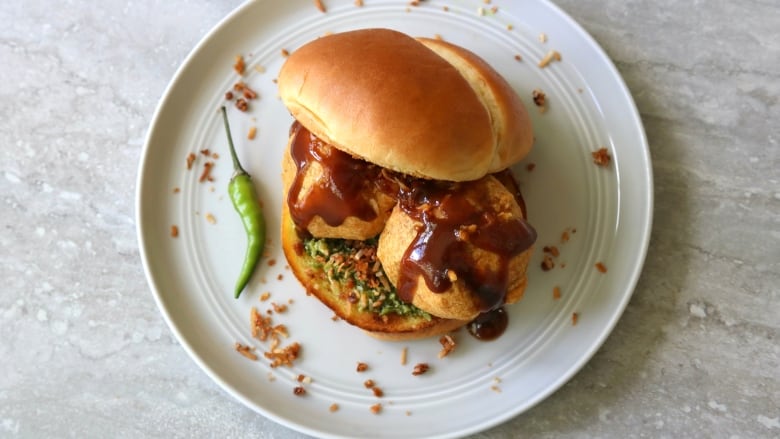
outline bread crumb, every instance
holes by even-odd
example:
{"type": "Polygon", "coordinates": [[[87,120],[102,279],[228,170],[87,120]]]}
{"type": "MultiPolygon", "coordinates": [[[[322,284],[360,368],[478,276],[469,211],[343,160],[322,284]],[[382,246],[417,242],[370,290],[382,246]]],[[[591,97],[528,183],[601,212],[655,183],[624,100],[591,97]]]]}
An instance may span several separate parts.
{"type": "Polygon", "coordinates": [[[507,24],[506,28],[508,31],[512,31],[514,28],[512,24],[507,24]]]}
{"type": "Polygon", "coordinates": [[[265,292],[261,294],[259,300],[261,301],[265,301],[269,299],[271,295],[271,293],[269,292],[265,292]]]}
{"type": "Polygon", "coordinates": [[[176,194],[180,193],[180,191],[181,191],[179,187],[174,187],[173,189],[173,193],[176,194]]]}
{"type": "Polygon", "coordinates": [[[242,55],[236,55],[235,58],[235,62],[233,67],[235,71],[238,75],[243,75],[245,71],[245,64],[244,59],[242,55]]]}
{"type": "Polygon", "coordinates": [[[578,312],[574,312],[573,314],[572,312],[572,318],[571,316],[572,324],[573,326],[577,325],[579,318],[579,314],[578,312]]]}
{"type": "Polygon", "coordinates": [[[193,164],[196,159],[196,155],[193,153],[189,153],[187,157],[186,158],[186,167],[188,170],[192,169],[193,164]]]}
{"type": "Polygon", "coordinates": [[[247,134],[247,138],[250,140],[251,140],[255,139],[257,131],[257,130],[256,126],[251,126],[247,134]]]}
{"type": "Polygon", "coordinates": [[[554,50],[551,50],[545,55],[539,63],[538,65],[540,68],[544,68],[548,66],[553,60],[558,61],[562,60],[561,59],[561,54],[554,50]]]}
{"type": "Polygon", "coordinates": [[[365,387],[369,389],[374,387],[375,386],[375,382],[371,379],[368,379],[364,381],[364,387],[365,387]]]}
{"type": "Polygon", "coordinates": [[[298,386],[293,389],[293,394],[297,396],[302,396],[306,394],[306,391],[304,387],[302,386],[298,386]]]}
{"type": "Polygon", "coordinates": [[[535,169],[536,165],[536,164],[532,162],[526,165],[526,169],[528,172],[532,172],[535,169]]]}
{"type": "Polygon", "coordinates": [[[540,42],[542,43],[546,43],[547,41],[547,35],[543,32],[541,33],[540,33],[538,37],[540,42]]]}
{"type": "Polygon", "coordinates": [[[358,7],[361,7],[365,4],[363,4],[363,0],[355,0],[354,4],[358,7]]]}
{"type": "Polygon", "coordinates": [[[315,0],[314,2],[315,6],[320,12],[325,13],[326,13],[326,8],[322,1],[323,0],[315,0]]]}
{"type": "Polygon", "coordinates": [[[271,334],[273,329],[270,317],[263,317],[254,306],[250,310],[250,327],[252,336],[262,341],[266,341],[271,334]]]}
{"type": "Polygon", "coordinates": [[[199,178],[199,182],[209,181],[213,181],[213,179],[210,174],[212,167],[213,169],[214,163],[209,161],[204,164],[204,167],[202,172],[199,178]]]}
{"type": "Polygon", "coordinates": [[[179,231],[178,226],[174,225],[171,226],[170,235],[171,237],[176,238],[179,236],[179,231]]]}
{"type": "Polygon", "coordinates": [[[607,268],[602,262],[598,262],[595,264],[595,268],[601,273],[605,273],[607,272],[607,268]]]}
{"type": "Polygon", "coordinates": [[[611,160],[611,157],[606,147],[602,147],[599,149],[591,153],[594,163],[599,166],[604,167],[608,166],[611,160]]]}
{"type": "Polygon", "coordinates": [[[242,344],[237,341],[234,346],[235,350],[243,356],[255,362],[259,358],[251,351],[254,351],[254,348],[242,344]]]}
{"type": "Polygon", "coordinates": [[[541,267],[543,271],[548,271],[554,268],[555,267],[555,263],[551,256],[547,254],[545,254],[541,263],[541,267]]]}
{"type": "Polygon", "coordinates": [[[426,363],[419,363],[415,365],[413,370],[412,375],[417,376],[421,375],[425,373],[429,370],[429,365],[426,363]]]}
{"type": "Polygon", "coordinates": [[[559,286],[555,286],[553,289],[553,299],[555,300],[559,300],[561,297],[561,291],[559,286]]]}
{"type": "Polygon", "coordinates": [[[209,213],[208,212],[205,216],[206,221],[211,224],[216,224],[216,219],[213,214],[209,213]]]}
{"type": "Polygon", "coordinates": [[[271,361],[270,367],[275,368],[281,366],[292,366],[293,362],[298,358],[301,346],[298,342],[295,342],[290,345],[282,349],[274,349],[269,352],[265,352],[264,356],[271,361]]]}
{"type": "Polygon", "coordinates": [[[540,107],[545,105],[546,101],[546,95],[542,90],[538,89],[534,89],[532,92],[532,98],[535,105],[540,107]]]}
{"type": "Polygon", "coordinates": [[[368,369],[368,365],[366,363],[362,362],[358,362],[356,367],[356,371],[360,373],[365,371],[368,369]]]}
{"type": "Polygon", "coordinates": [[[440,337],[439,341],[442,346],[442,348],[438,355],[439,359],[443,358],[450,354],[456,347],[456,343],[454,339],[451,335],[447,334],[440,337]]]}
{"type": "Polygon", "coordinates": [[[370,406],[370,409],[371,413],[376,414],[377,414],[381,413],[382,409],[382,405],[379,403],[370,406]]]}
{"type": "Polygon", "coordinates": [[[514,57],[515,60],[519,62],[522,61],[522,56],[520,54],[516,54],[514,57]]]}
{"type": "Polygon", "coordinates": [[[384,396],[384,394],[381,388],[375,386],[371,388],[372,392],[373,392],[374,396],[380,398],[384,396]]]}
{"type": "Polygon", "coordinates": [[[339,410],[339,405],[336,403],[334,403],[329,406],[329,411],[333,413],[339,410]]]}
{"type": "Polygon", "coordinates": [[[532,92],[532,98],[535,105],[539,107],[539,111],[543,113],[547,111],[547,107],[546,94],[542,90],[538,89],[534,89],[532,92]]]}
{"type": "MultiPolygon", "coordinates": [[[[250,311],[250,323],[251,333],[253,337],[261,341],[267,341],[270,337],[270,343],[269,350],[263,356],[271,361],[270,367],[275,368],[281,366],[292,366],[294,361],[298,358],[301,348],[300,343],[295,342],[283,348],[278,347],[281,344],[280,337],[286,338],[289,336],[286,326],[282,324],[273,325],[271,317],[261,315],[255,307],[252,307],[250,311]]],[[[273,312],[270,308],[266,313],[270,314],[273,312]]]]}
{"type": "Polygon", "coordinates": [[[401,352],[400,363],[402,365],[406,365],[407,361],[408,352],[408,348],[406,347],[404,347],[401,352]]]}
{"type": "Polygon", "coordinates": [[[493,385],[492,387],[491,385],[491,390],[497,393],[501,393],[501,390],[499,386],[493,385]]]}

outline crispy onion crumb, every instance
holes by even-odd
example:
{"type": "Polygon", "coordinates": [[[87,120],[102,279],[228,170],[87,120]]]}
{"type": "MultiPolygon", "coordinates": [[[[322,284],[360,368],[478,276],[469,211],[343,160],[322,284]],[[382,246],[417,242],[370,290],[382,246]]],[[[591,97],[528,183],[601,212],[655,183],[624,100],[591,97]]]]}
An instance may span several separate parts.
{"type": "Polygon", "coordinates": [[[439,342],[442,346],[442,348],[438,355],[439,359],[443,358],[447,356],[455,349],[456,345],[454,338],[451,335],[447,334],[440,337],[439,342]]]}

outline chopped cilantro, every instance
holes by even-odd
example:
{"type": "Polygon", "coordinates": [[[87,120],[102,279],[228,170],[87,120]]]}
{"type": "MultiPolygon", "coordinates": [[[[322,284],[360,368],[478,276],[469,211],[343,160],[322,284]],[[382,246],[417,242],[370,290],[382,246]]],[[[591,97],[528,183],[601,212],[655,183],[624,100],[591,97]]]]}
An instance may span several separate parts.
{"type": "Polygon", "coordinates": [[[429,320],[431,315],[413,305],[402,301],[398,296],[395,288],[388,279],[376,256],[377,239],[363,241],[326,238],[309,238],[304,240],[304,248],[308,257],[307,261],[312,267],[323,270],[327,275],[333,289],[339,291],[347,292],[348,297],[356,303],[359,311],[376,313],[382,316],[393,313],[404,316],[421,317],[429,320]]]}

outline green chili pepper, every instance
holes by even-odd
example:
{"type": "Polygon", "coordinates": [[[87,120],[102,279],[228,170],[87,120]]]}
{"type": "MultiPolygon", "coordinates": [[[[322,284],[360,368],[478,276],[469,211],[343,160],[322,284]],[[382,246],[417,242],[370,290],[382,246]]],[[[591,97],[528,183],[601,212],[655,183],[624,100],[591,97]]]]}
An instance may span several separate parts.
{"type": "Polygon", "coordinates": [[[266,230],[264,217],[255,188],[249,175],[242,167],[237,157],[233,143],[225,107],[221,109],[234,169],[234,173],[228,185],[229,196],[242,221],[247,237],[247,247],[243,265],[235,287],[235,298],[238,298],[250,279],[261,257],[265,241],[266,230]]]}

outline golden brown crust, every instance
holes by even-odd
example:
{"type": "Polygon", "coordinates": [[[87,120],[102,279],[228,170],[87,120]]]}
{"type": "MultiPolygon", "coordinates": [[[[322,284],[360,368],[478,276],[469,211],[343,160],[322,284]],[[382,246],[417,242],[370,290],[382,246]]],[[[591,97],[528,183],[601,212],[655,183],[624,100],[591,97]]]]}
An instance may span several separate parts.
{"type": "Polygon", "coordinates": [[[280,72],[278,80],[280,96],[294,117],[317,136],[343,150],[386,168],[414,176],[451,181],[473,180],[509,166],[528,152],[532,138],[530,123],[519,99],[501,77],[474,54],[448,46],[420,42],[402,33],[386,29],[367,29],[331,35],[313,41],[296,50],[286,61],[280,72]],[[426,43],[451,60],[463,56],[458,68],[428,48],[426,43]],[[475,80],[485,85],[470,84],[469,80],[475,80]]]}
{"type": "MultiPolygon", "coordinates": [[[[328,225],[318,214],[314,216],[305,229],[313,236],[323,238],[336,238],[360,240],[370,239],[376,236],[382,231],[387,218],[395,203],[395,199],[375,189],[365,195],[370,200],[377,215],[373,220],[363,220],[351,216],[346,218],[343,223],[337,226],[328,225]]],[[[288,142],[282,161],[282,176],[283,192],[285,196],[285,205],[287,202],[287,195],[295,177],[297,171],[290,153],[291,136],[288,142]]],[[[312,185],[317,184],[317,180],[323,175],[319,164],[315,162],[305,171],[300,197],[306,196],[312,185]]]]}
{"type": "MultiPolygon", "coordinates": [[[[413,294],[412,304],[433,315],[448,319],[472,320],[480,314],[482,306],[478,296],[471,290],[462,279],[456,279],[449,290],[441,293],[431,291],[420,276],[416,281],[416,288],[413,294]]],[[[396,206],[390,216],[380,237],[377,252],[378,258],[381,262],[389,280],[396,286],[401,275],[401,262],[407,250],[413,242],[421,224],[404,212],[400,207],[396,206]]],[[[513,195],[493,176],[488,176],[478,181],[480,189],[469,195],[471,201],[487,211],[494,212],[496,216],[507,215],[520,219],[523,214],[513,195]],[[487,194],[485,199],[474,199],[475,196],[487,194]]],[[[520,300],[526,287],[526,270],[533,248],[533,247],[509,260],[508,273],[509,283],[504,302],[510,304],[520,300]]],[[[495,267],[497,256],[484,250],[473,248],[474,266],[478,268],[495,267]]]]}
{"type": "Polygon", "coordinates": [[[391,314],[381,317],[374,313],[359,311],[357,305],[346,300],[346,292],[340,294],[332,289],[322,270],[315,270],[308,266],[302,256],[303,252],[303,244],[299,238],[290,216],[285,202],[282,208],[282,247],[291,269],[306,290],[308,295],[314,296],[334,312],[338,317],[355,326],[362,329],[371,336],[382,340],[393,341],[411,340],[443,334],[454,330],[468,323],[467,321],[444,319],[434,317],[429,320],[422,317],[408,317],[391,314]]]}

